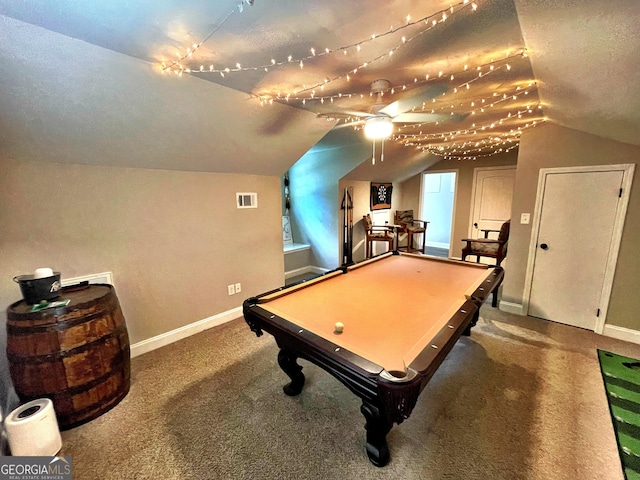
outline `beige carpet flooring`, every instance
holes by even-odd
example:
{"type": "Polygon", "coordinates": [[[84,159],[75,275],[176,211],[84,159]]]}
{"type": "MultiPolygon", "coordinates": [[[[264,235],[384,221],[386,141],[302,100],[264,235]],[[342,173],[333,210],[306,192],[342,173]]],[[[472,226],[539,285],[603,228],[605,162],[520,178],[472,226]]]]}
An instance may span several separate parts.
{"type": "Polygon", "coordinates": [[[360,413],[360,400],[329,374],[301,360],[308,381],[302,394],[296,397],[286,397],[280,389],[287,379],[276,363],[277,348],[271,335],[256,338],[241,318],[132,360],[132,382],[130,394],[114,409],[89,423],[63,433],[63,454],[73,456],[74,479],[395,479],[539,479],[622,480],[623,476],[596,353],[597,347],[640,359],[640,346],[551,322],[506,314],[486,305],[481,309],[481,319],[470,337],[462,337],[427,386],[410,418],[400,425],[395,425],[387,437],[392,461],[381,470],[369,463],[364,450],[364,419],[360,413]]]}

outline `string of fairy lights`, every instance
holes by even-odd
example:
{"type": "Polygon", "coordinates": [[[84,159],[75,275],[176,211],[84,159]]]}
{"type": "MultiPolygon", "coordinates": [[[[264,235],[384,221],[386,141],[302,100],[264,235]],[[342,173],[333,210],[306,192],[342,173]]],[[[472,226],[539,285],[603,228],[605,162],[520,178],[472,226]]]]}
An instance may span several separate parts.
{"type": "MultiPolygon", "coordinates": [[[[470,90],[473,83],[491,74],[496,73],[504,69],[510,71],[512,67],[510,61],[527,58],[527,52],[524,48],[514,52],[509,50],[505,52],[504,58],[489,61],[473,67],[466,64],[459,70],[447,72],[441,70],[434,74],[427,73],[421,78],[415,77],[407,82],[390,87],[386,95],[393,95],[399,92],[404,92],[413,88],[421,87],[433,82],[440,82],[444,79],[453,83],[460,75],[473,74],[472,78],[454,86],[450,91],[454,94],[464,89],[470,90]]],[[[283,98],[287,101],[298,100],[304,105],[311,101],[315,101],[322,104],[340,99],[348,99],[356,97],[362,98],[375,95],[371,92],[367,94],[352,91],[340,92],[323,96],[316,96],[314,91],[307,97],[296,96],[292,99],[289,95],[283,98]]],[[[260,104],[272,103],[274,99],[268,100],[262,96],[260,104]]],[[[282,96],[277,94],[275,100],[283,100],[282,96]]],[[[333,120],[338,118],[327,117],[333,120]]],[[[447,95],[447,91],[441,95],[447,95]]],[[[431,99],[435,103],[436,99],[431,99]]]]}
{"type": "MultiPolygon", "coordinates": [[[[485,106],[478,107],[482,113],[488,108],[493,108],[502,103],[517,100],[522,96],[527,96],[530,92],[535,91],[535,85],[532,81],[529,89],[523,89],[517,86],[514,92],[499,94],[495,91],[492,97],[500,97],[485,106]]],[[[512,114],[510,111],[507,116],[501,119],[496,122],[494,121],[489,124],[492,129],[496,124],[501,125],[504,121],[515,118],[521,119],[524,113],[531,113],[534,111],[527,105],[525,109],[512,114]]],[[[420,132],[418,136],[423,135],[423,138],[442,138],[446,134],[440,133],[423,134],[420,132]]],[[[426,122],[424,123],[415,123],[408,126],[400,126],[399,129],[401,131],[408,128],[415,129],[424,126],[426,122]]],[[[416,138],[416,133],[411,134],[399,134],[395,136],[397,139],[408,138],[416,138]]],[[[469,102],[471,107],[477,104],[485,105],[485,99],[483,98],[480,100],[473,100],[469,102]]],[[[471,129],[477,128],[475,123],[471,125],[471,129]]],[[[472,110],[469,115],[475,115],[476,111],[472,110]]],[[[436,113],[437,109],[432,109],[430,113],[436,113]]],[[[541,108],[538,102],[537,108],[541,108]]],[[[439,110],[444,110],[444,106],[439,110]]],[[[467,129],[462,132],[470,131],[467,129]]],[[[465,105],[461,103],[460,106],[465,105]]],[[[453,104],[451,108],[455,107],[453,104]]]]}
{"type": "Polygon", "coordinates": [[[474,159],[491,156],[500,153],[504,153],[518,147],[519,141],[523,131],[536,126],[540,123],[546,121],[545,117],[537,120],[533,120],[501,134],[486,137],[481,140],[443,145],[423,144],[416,142],[400,142],[406,147],[414,147],[420,150],[434,155],[441,156],[445,159],[474,159]],[[511,145],[507,147],[504,145],[511,145]]]}
{"type": "MultiPolygon", "coordinates": [[[[446,159],[476,159],[506,152],[518,147],[520,137],[523,130],[534,127],[539,123],[546,120],[541,114],[542,106],[538,100],[532,105],[526,105],[522,108],[515,111],[509,111],[499,119],[481,123],[472,123],[469,128],[452,130],[443,132],[432,132],[414,131],[426,124],[412,124],[399,127],[398,131],[412,130],[412,133],[397,133],[391,138],[406,147],[413,146],[422,151],[435,155],[442,156],[446,159]],[[526,117],[536,117],[523,125],[517,125],[509,130],[498,135],[491,135],[491,131],[512,122],[518,122],[526,117]],[[480,140],[468,140],[460,142],[459,139],[471,136],[486,135],[490,135],[480,140]],[[433,141],[441,143],[433,145],[433,141]]],[[[493,92],[490,99],[483,98],[468,101],[468,106],[472,108],[468,115],[480,114],[505,102],[517,101],[533,92],[537,91],[536,82],[530,81],[524,86],[516,86],[512,91],[502,92],[493,92]]],[[[444,110],[448,107],[443,106],[438,109],[431,109],[432,114],[444,110]]],[[[449,108],[454,109],[459,105],[451,104],[449,108]]],[[[459,107],[464,107],[465,103],[460,103],[459,107]]]]}
{"type": "MultiPolygon", "coordinates": [[[[504,148],[503,147],[499,147],[492,151],[488,153],[475,153],[468,151],[462,152],[458,154],[454,153],[442,154],[441,152],[433,151],[428,151],[433,155],[442,156],[443,160],[456,160],[460,161],[477,160],[481,158],[490,157],[502,153],[506,153],[519,147],[518,143],[514,144],[504,148]]],[[[519,142],[518,141],[514,140],[514,142],[519,142]]]]}
{"type": "MultiPolygon", "coordinates": [[[[403,33],[396,43],[382,53],[374,53],[365,61],[358,60],[356,64],[318,81],[276,92],[252,93],[262,107],[278,103],[297,103],[301,106],[331,104],[341,100],[378,95],[393,95],[424,86],[430,83],[449,84],[444,92],[412,108],[409,112],[440,114],[448,112],[452,115],[478,116],[504,102],[515,101],[537,90],[535,81],[501,82],[488,97],[486,92],[475,99],[467,99],[475,83],[484,80],[498,72],[510,72],[515,61],[529,57],[526,49],[509,50],[500,58],[472,66],[467,64],[451,71],[427,72],[392,86],[384,92],[362,93],[348,86],[336,92],[337,83],[349,85],[354,76],[371,65],[393,56],[402,48],[466,9],[475,12],[478,8],[476,1],[464,0],[416,20],[407,15],[403,25],[390,28],[380,34],[374,33],[358,41],[343,46],[320,49],[311,46],[307,54],[297,55],[290,54],[283,58],[272,57],[268,60],[249,66],[236,62],[234,67],[201,64],[198,68],[188,65],[201,50],[235,13],[243,13],[245,4],[252,6],[256,0],[241,0],[202,40],[181,52],[176,52],[176,59],[161,61],[161,73],[188,74],[217,74],[222,76],[244,72],[296,67],[302,70],[317,59],[333,55],[359,57],[363,48],[384,38],[403,33]]],[[[539,103],[534,107],[526,106],[494,121],[483,123],[473,123],[469,128],[439,133],[416,131],[428,125],[440,124],[440,122],[428,122],[405,124],[397,128],[398,132],[389,138],[407,147],[414,147],[424,152],[449,158],[478,158],[517,149],[521,132],[545,120],[542,116],[497,135],[489,135],[480,140],[461,140],[468,136],[482,135],[515,120],[522,122],[523,117],[537,115],[541,107],[539,103]]],[[[334,114],[323,114],[327,119],[339,123],[356,123],[355,129],[361,128],[362,120],[338,112],[334,114]]]]}
{"type": "MultiPolygon", "coordinates": [[[[533,107],[526,105],[524,109],[513,112],[508,112],[503,118],[482,124],[473,123],[469,128],[452,131],[433,133],[424,133],[420,131],[416,133],[398,133],[392,136],[392,139],[402,143],[408,141],[426,141],[432,139],[439,139],[443,141],[453,141],[458,135],[476,134],[481,133],[488,129],[492,129],[503,124],[509,120],[522,119],[524,115],[530,114],[534,114],[536,109],[541,111],[542,107],[539,102],[533,107]]],[[[523,89],[517,86],[515,92],[509,94],[505,93],[498,99],[487,105],[487,108],[492,108],[503,102],[512,101],[516,100],[521,96],[527,95],[535,89],[533,82],[530,85],[532,89],[523,89]]],[[[413,124],[399,126],[398,131],[409,129],[414,130],[427,124],[432,125],[441,123],[436,121],[434,122],[412,123],[413,124]]],[[[361,124],[358,124],[353,127],[358,130],[362,128],[361,124]]],[[[471,101],[470,104],[481,103],[485,103],[483,98],[481,102],[471,101]]],[[[499,96],[495,91],[493,96],[499,96]]],[[[485,108],[480,108],[484,112],[485,108]]],[[[431,113],[436,112],[433,109],[431,113]]],[[[470,114],[474,114],[473,110],[470,114]]]]}
{"type": "MultiPolygon", "coordinates": [[[[443,103],[447,96],[456,94],[461,90],[470,91],[470,84],[483,76],[482,68],[488,67],[485,76],[498,71],[502,68],[511,69],[510,64],[495,67],[497,62],[493,61],[474,68],[480,73],[473,79],[465,82],[447,91],[443,92],[440,96],[432,98],[430,102],[424,102],[420,107],[415,107],[410,111],[419,113],[428,112],[433,114],[448,111],[451,115],[455,115],[457,109],[471,108],[470,115],[475,115],[479,113],[484,113],[486,109],[493,108],[503,102],[517,99],[521,96],[528,95],[536,90],[536,84],[532,81],[528,81],[525,86],[517,85],[512,91],[504,92],[494,91],[490,98],[483,97],[476,99],[451,103],[446,106],[445,105],[430,107],[428,103],[443,103]]],[[[337,121],[338,124],[359,121],[358,117],[347,114],[341,117],[340,111],[335,113],[323,115],[329,121],[337,121]]],[[[397,127],[401,131],[407,129],[414,130],[425,125],[426,123],[414,123],[397,127]]],[[[508,54],[505,59],[525,56],[524,51],[512,56],[508,54]]],[[[446,74],[452,82],[457,74],[446,74]]],[[[469,71],[469,66],[465,65],[462,71],[469,71]]],[[[444,75],[440,71],[436,78],[440,78],[444,75]]],[[[437,120],[428,124],[440,124],[437,120]]],[[[390,90],[393,94],[393,86],[390,90]]],[[[362,98],[365,94],[360,94],[362,98]]]]}
{"type": "MultiPolygon", "coordinates": [[[[449,142],[454,142],[459,137],[463,137],[469,135],[477,135],[494,129],[498,126],[502,126],[515,119],[519,120],[526,116],[535,117],[542,108],[539,103],[534,107],[528,106],[514,113],[509,112],[503,117],[495,121],[478,124],[472,124],[469,128],[437,133],[424,133],[420,132],[416,134],[398,134],[394,135],[393,139],[407,145],[420,145],[426,141],[435,141],[437,140],[449,142]]],[[[513,134],[514,130],[510,130],[509,134],[513,134]]],[[[544,121],[543,116],[540,120],[544,121]]]]}
{"type": "MultiPolygon", "coordinates": [[[[408,27],[420,24],[424,22],[428,27],[409,37],[401,36],[401,43],[393,47],[389,50],[370,59],[345,72],[337,74],[330,78],[325,78],[320,82],[310,86],[303,85],[300,90],[294,90],[285,94],[279,93],[274,97],[260,96],[261,103],[277,100],[290,101],[292,96],[297,100],[302,100],[303,105],[310,100],[318,100],[322,103],[327,100],[331,101],[336,98],[342,98],[341,94],[316,97],[316,89],[323,91],[328,84],[341,80],[351,81],[352,77],[360,71],[375,63],[393,56],[399,49],[407,45],[412,41],[430,31],[441,23],[443,23],[452,15],[459,12],[468,7],[475,11],[477,10],[477,3],[464,0],[457,4],[423,18],[415,22],[410,22],[410,16],[407,16],[407,25],[397,28],[392,28],[383,35],[372,34],[370,38],[356,43],[333,50],[325,49],[325,54],[341,52],[346,56],[351,48],[359,52],[363,44],[396,32],[408,27]],[[300,97],[300,95],[309,92],[309,97],[300,97]],[[448,11],[450,15],[446,16],[448,11]]],[[[424,82],[419,82],[415,78],[413,83],[398,86],[404,90],[412,85],[416,86],[424,82]]],[[[301,59],[299,64],[300,68],[305,67],[301,59]]],[[[312,56],[315,56],[315,51],[312,47],[312,56]]]]}
{"type": "MultiPolygon", "coordinates": [[[[223,77],[230,73],[263,70],[267,73],[270,69],[292,64],[297,65],[302,69],[307,61],[329,55],[340,53],[347,56],[351,51],[361,52],[362,46],[413,26],[425,23],[427,28],[408,38],[404,36],[401,39],[401,43],[384,53],[366,61],[351,69],[330,79],[326,78],[312,86],[303,86],[302,91],[310,91],[323,86],[331,82],[345,78],[350,81],[351,76],[375,62],[394,55],[398,49],[432,29],[440,23],[444,23],[449,17],[469,6],[474,12],[478,8],[477,3],[467,0],[463,0],[446,8],[415,21],[411,21],[411,15],[406,15],[406,24],[399,27],[392,27],[382,34],[373,33],[369,37],[353,43],[335,48],[318,49],[311,47],[307,55],[296,57],[289,53],[284,61],[272,57],[270,61],[252,66],[243,66],[237,61],[234,67],[216,67],[213,63],[206,67],[202,64],[197,68],[185,67],[182,62],[191,58],[229,19],[234,13],[243,11],[245,2],[253,6],[254,0],[244,0],[218,23],[204,39],[188,48],[183,52],[175,52],[178,59],[172,62],[161,61],[161,72],[172,72],[180,76],[184,73],[216,73],[223,77]]],[[[294,90],[294,94],[300,93],[294,90]]]]}

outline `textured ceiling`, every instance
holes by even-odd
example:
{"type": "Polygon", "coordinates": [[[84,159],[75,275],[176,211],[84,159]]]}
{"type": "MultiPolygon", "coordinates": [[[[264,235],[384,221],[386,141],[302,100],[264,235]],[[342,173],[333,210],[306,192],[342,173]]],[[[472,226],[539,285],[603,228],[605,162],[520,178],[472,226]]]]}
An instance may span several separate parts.
{"type": "Polygon", "coordinates": [[[517,147],[520,133],[544,120],[623,142],[639,144],[640,42],[636,33],[640,10],[637,0],[594,2],[531,0],[482,0],[454,3],[438,0],[298,1],[255,0],[254,5],[235,1],[174,0],[89,2],[78,0],[0,0],[0,65],[3,81],[0,85],[0,147],[12,155],[75,162],[225,172],[280,174],[318,141],[318,148],[331,148],[336,139],[365,142],[361,130],[349,135],[323,135],[354,120],[351,111],[369,111],[377,99],[369,94],[371,81],[386,78],[392,87],[378,100],[398,112],[437,113],[428,123],[396,123],[392,139],[385,142],[385,158],[393,161],[400,177],[445,157],[475,158],[517,147]],[[322,112],[329,120],[315,117],[322,112]]]}

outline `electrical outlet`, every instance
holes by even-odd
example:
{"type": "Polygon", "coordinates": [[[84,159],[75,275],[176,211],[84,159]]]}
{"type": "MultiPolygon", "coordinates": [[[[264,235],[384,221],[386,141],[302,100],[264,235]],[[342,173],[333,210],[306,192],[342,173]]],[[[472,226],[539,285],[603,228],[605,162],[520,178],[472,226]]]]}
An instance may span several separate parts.
{"type": "Polygon", "coordinates": [[[236,293],[235,290],[235,285],[231,284],[232,285],[228,285],[228,295],[232,295],[236,293]]]}
{"type": "Polygon", "coordinates": [[[235,293],[240,293],[242,291],[241,288],[241,283],[236,283],[235,286],[235,293]]]}

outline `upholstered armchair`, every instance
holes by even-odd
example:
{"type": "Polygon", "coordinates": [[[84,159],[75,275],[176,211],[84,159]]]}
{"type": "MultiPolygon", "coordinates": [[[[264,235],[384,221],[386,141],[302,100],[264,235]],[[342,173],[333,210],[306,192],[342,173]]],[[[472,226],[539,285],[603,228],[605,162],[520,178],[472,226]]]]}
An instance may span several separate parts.
{"type": "Polygon", "coordinates": [[[465,260],[468,255],[476,256],[478,262],[480,262],[480,257],[496,258],[496,264],[498,267],[507,255],[508,240],[510,229],[510,220],[506,220],[499,230],[485,229],[480,229],[483,234],[483,238],[473,239],[462,239],[466,244],[462,250],[462,260],[465,260]],[[498,233],[498,239],[493,239],[487,238],[491,232],[498,233]]]}
{"type": "MultiPolygon", "coordinates": [[[[395,213],[395,224],[398,225],[398,233],[406,233],[408,238],[406,247],[401,247],[408,252],[419,252],[426,253],[426,231],[429,221],[414,219],[413,210],[397,210],[395,213]],[[422,245],[418,244],[418,248],[414,248],[414,236],[418,235],[422,234],[422,245]]],[[[398,250],[400,250],[401,246],[398,246],[398,250]]]]}
{"type": "Polygon", "coordinates": [[[374,226],[372,222],[370,214],[368,214],[363,216],[363,225],[365,230],[366,258],[371,258],[373,247],[373,241],[380,241],[387,242],[389,251],[393,249],[393,244],[395,236],[393,232],[393,228],[390,226],[374,226]]]}

